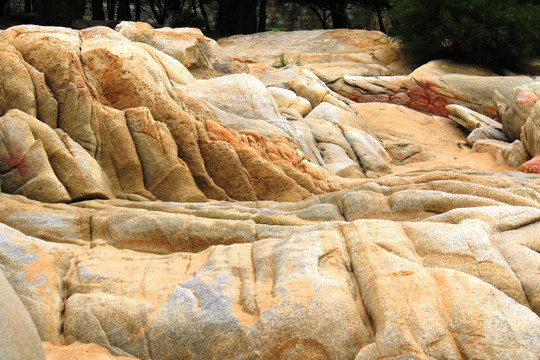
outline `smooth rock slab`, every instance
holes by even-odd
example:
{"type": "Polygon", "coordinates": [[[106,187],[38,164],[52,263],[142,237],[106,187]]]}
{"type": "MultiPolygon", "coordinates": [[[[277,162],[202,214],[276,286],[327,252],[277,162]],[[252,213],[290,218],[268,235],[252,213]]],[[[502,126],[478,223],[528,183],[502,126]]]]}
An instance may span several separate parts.
{"type": "Polygon", "coordinates": [[[0,262],[3,266],[7,278],[14,288],[35,324],[42,340],[55,342],[59,340],[62,329],[62,321],[61,316],[65,294],[63,278],[69,269],[72,255],[71,251],[65,247],[29,237],[5,225],[0,224],[0,262]]]}
{"type": "Polygon", "coordinates": [[[132,355],[142,359],[181,359],[187,356],[203,359],[214,358],[270,358],[278,354],[345,359],[352,358],[359,349],[373,340],[363,321],[364,317],[355,284],[349,272],[347,256],[343,251],[339,231],[330,229],[313,233],[294,235],[287,240],[270,239],[251,244],[242,244],[211,248],[195,255],[180,253],[161,257],[99,247],[78,257],[76,268],[68,280],[70,295],[66,304],[65,336],[68,343],[76,340],[96,343],[105,347],[116,355],[132,355]]]}
{"type": "Polygon", "coordinates": [[[3,360],[25,360],[30,359],[41,360],[45,360],[45,356],[40,341],[38,334],[30,316],[4,276],[3,272],[0,269],[0,329],[2,336],[0,336],[0,358],[3,360]]]}

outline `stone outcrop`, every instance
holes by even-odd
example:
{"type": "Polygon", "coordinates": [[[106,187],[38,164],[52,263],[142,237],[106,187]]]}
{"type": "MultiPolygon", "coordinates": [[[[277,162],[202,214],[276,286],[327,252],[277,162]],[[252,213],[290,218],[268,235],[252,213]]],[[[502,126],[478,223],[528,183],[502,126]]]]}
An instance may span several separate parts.
{"type": "Polygon", "coordinates": [[[67,344],[77,342],[96,343],[115,355],[144,359],[185,358],[269,358],[281,353],[287,356],[364,359],[385,356],[412,356],[443,358],[448,355],[482,359],[503,358],[536,358],[540,353],[536,339],[540,336],[540,282],[528,269],[537,267],[540,261],[533,242],[540,223],[540,184],[537,178],[518,174],[496,176],[484,173],[440,171],[402,177],[388,176],[364,181],[360,187],[331,194],[319,195],[297,203],[254,202],[201,204],[175,203],[136,203],[124,200],[92,200],[73,205],[61,204],[45,207],[37,202],[10,195],[0,195],[4,207],[0,214],[3,223],[1,260],[21,296],[39,300],[40,306],[28,307],[40,333],[48,333],[51,323],[37,322],[55,308],[58,319],[63,309],[43,306],[65,298],[63,336],[67,344]],[[44,267],[51,278],[38,294],[32,295],[44,267]],[[18,247],[32,249],[29,256],[19,257],[18,247]],[[67,234],[78,232],[81,240],[76,244],[67,234]],[[25,269],[24,281],[19,281],[18,269],[25,269]],[[55,292],[49,286],[64,278],[55,292]],[[41,226],[30,225],[31,213],[41,226]]]}
{"type": "Polygon", "coordinates": [[[497,76],[487,69],[470,65],[458,64],[445,60],[435,60],[418,68],[409,75],[389,76],[352,76],[348,75],[327,84],[331,89],[356,102],[381,102],[397,104],[443,116],[449,116],[446,106],[450,104],[457,104],[473,110],[482,114],[494,117],[497,113],[492,101],[492,93],[496,90],[505,96],[509,95],[516,86],[531,84],[534,80],[529,76],[497,76]]]}
{"type": "Polygon", "coordinates": [[[206,79],[226,74],[248,72],[247,65],[237,61],[230,56],[213,40],[204,36],[200,30],[195,28],[165,28],[155,29],[147,23],[122,22],[115,28],[118,32],[133,41],[147,44],[158,50],[167,54],[179,61],[198,79],[206,79]]]}
{"type": "Polygon", "coordinates": [[[229,55],[245,62],[257,62],[272,66],[301,65],[312,71],[322,80],[328,84],[346,75],[359,76],[379,76],[405,74],[410,71],[398,46],[394,44],[385,34],[375,31],[335,29],[337,30],[322,30],[283,32],[267,32],[250,35],[239,35],[221,39],[217,42],[229,55]]]}
{"type": "MultiPolygon", "coordinates": [[[[217,99],[200,97],[195,89],[206,87],[204,81],[198,82],[181,62],[145,43],[131,41],[118,32],[100,27],[80,31],[29,26],[21,26],[2,31],[0,42],[4,48],[2,68],[16,73],[4,77],[1,85],[4,96],[0,105],[5,142],[1,143],[2,159],[2,187],[5,192],[21,194],[46,202],[68,202],[91,198],[124,198],[136,200],[203,201],[207,198],[247,200],[261,199],[299,200],[313,194],[341,188],[330,173],[319,167],[321,156],[304,123],[290,124],[280,113],[263,85],[254,78],[246,82],[247,75],[239,75],[237,83],[230,83],[234,78],[224,77],[209,85],[216,86],[220,80],[224,87],[246,85],[244,93],[251,98],[251,103],[236,101],[236,107],[214,105],[217,99]],[[266,102],[265,106],[247,115],[245,108],[266,102]],[[22,112],[7,112],[15,108],[22,112]]],[[[140,24],[125,24],[119,27],[130,34],[147,31],[145,38],[165,39],[168,35],[155,34],[140,24]]]]}
{"type": "Polygon", "coordinates": [[[114,30],[102,27],[81,30],[20,25],[0,32],[0,350],[1,359],[260,359],[540,359],[540,279],[534,270],[540,267],[540,184],[535,159],[513,171],[530,157],[538,145],[538,100],[507,95],[535,89],[530,77],[495,77],[487,69],[442,62],[430,63],[407,76],[399,50],[378,32],[340,30],[258,35],[221,40],[225,50],[195,29],[154,29],[142,23],[122,23],[114,30]],[[297,57],[283,40],[305,52],[299,57],[304,66],[287,66],[278,70],[252,61],[264,58],[252,42],[263,41],[271,56],[297,57]],[[342,96],[362,87],[377,96],[370,98],[393,103],[357,103],[342,96]],[[520,117],[518,140],[505,133],[505,118],[520,117]],[[494,87],[506,95],[495,94],[498,106],[487,106],[494,87]],[[336,91],[346,80],[357,84],[338,95],[336,91]],[[496,107],[504,123],[489,118],[496,107]],[[398,80],[412,84],[410,88],[393,87],[398,80]],[[252,55],[235,53],[251,45],[252,55]]]}
{"type": "Polygon", "coordinates": [[[540,137],[540,80],[533,83],[514,88],[511,94],[505,96],[497,92],[494,95],[494,101],[497,107],[498,114],[502,121],[503,130],[510,140],[521,139],[530,156],[533,157],[540,155],[539,141],[540,137]]]}

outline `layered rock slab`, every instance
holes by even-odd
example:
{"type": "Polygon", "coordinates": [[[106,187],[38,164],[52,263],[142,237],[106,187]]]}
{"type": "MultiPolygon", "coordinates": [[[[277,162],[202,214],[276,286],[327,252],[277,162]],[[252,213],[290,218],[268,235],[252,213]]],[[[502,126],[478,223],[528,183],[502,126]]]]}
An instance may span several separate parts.
{"type": "Polygon", "coordinates": [[[348,98],[357,102],[382,102],[402,105],[441,116],[448,116],[447,105],[452,104],[461,105],[485,115],[492,117],[497,116],[497,111],[492,101],[493,91],[497,90],[505,96],[509,95],[515,87],[528,84],[534,82],[533,78],[526,76],[498,76],[485,68],[456,63],[445,60],[435,60],[418,68],[408,75],[392,76],[346,76],[328,84],[330,88],[348,98]]]}
{"type": "MultiPolygon", "coordinates": [[[[521,173],[497,174],[441,171],[366,179],[359,188],[316,196],[298,203],[253,202],[197,204],[165,203],[137,203],[121,200],[86,201],[75,205],[55,204],[44,206],[21,197],[3,195],[1,220],[29,234],[65,243],[65,262],[73,261],[70,272],[50,255],[26,261],[32,269],[49,268],[60,278],[65,277],[65,320],[62,335],[68,343],[79,341],[100,344],[114,355],[141,358],[236,358],[301,357],[360,359],[386,357],[511,359],[539,357],[536,341],[540,331],[537,295],[540,282],[528,269],[538,263],[536,236],[540,219],[540,185],[534,176],[521,173]],[[32,227],[25,219],[29,211],[51,217],[50,226],[32,227]],[[64,233],[53,233],[53,217],[64,220],[64,233]],[[67,234],[78,231],[87,242],[73,242],[67,234]],[[469,302],[471,292],[483,301],[469,302]],[[366,212],[366,204],[372,206],[373,212],[366,212]]],[[[4,226],[3,234],[17,233],[22,242],[35,249],[58,248],[4,226]]],[[[31,292],[34,286],[31,282],[16,283],[20,294],[31,292]]],[[[12,274],[20,271],[16,261],[1,261],[12,274]]],[[[15,244],[6,241],[5,254],[13,260],[15,244]]],[[[31,316],[43,316],[49,310],[33,308],[31,316]]],[[[46,303],[60,296],[55,292],[45,292],[46,303]]],[[[37,323],[41,333],[47,326],[37,323]]]]}

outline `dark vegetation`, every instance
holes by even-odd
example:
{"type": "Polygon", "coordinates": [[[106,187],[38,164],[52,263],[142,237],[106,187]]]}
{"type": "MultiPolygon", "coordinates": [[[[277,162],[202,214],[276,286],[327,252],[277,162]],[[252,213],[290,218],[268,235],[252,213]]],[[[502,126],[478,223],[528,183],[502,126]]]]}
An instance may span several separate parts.
{"type": "Polygon", "coordinates": [[[402,0],[397,2],[390,13],[391,23],[390,34],[397,38],[416,64],[421,64],[436,58],[455,58],[486,65],[498,72],[507,67],[512,68],[517,60],[540,55],[540,1],[535,0],[402,0]]]}
{"type": "MultiPolygon", "coordinates": [[[[375,15],[379,29],[392,35],[401,44],[415,64],[421,64],[436,58],[450,58],[484,64],[496,70],[512,67],[516,60],[540,55],[540,0],[277,0],[278,5],[293,4],[310,10],[319,21],[322,28],[353,28],[346,9],[354,5],[370,8],[375,15]]],[[[114,22],[124,20],[140,20],[143,9],[151,14],[158,25],[177,27],[187,26],[200,28],[207,33],[212,32],[216,37],[237,34],[247,34],[266,30],[267,0],[0,0],[0,14],[6,26],[18,22],[70,26],[73,20],[82,19],[86,7],[90,8],[93,21],[107,20],[114,22]],[[24,14],[9,18],[10,5],[15,1],[24,2],[24,14]],[[209,20],[209,9],[216,13],[214,22],[209,20]]]]}

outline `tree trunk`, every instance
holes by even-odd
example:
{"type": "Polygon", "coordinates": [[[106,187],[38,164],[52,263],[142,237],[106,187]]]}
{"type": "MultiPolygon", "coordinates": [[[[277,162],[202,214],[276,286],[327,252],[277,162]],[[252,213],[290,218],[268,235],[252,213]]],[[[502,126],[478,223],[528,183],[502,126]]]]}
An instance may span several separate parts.
{"type": "Polygon", "coordinates": [[[258,26],[257,30],[258,32],[262,32],[266,31],[266,23],[267,15],[266,17],[267,0],[260,0],[259,5],[258,26]]]}
{"type": "Polygon", "coordinates": [[[91,1],[92,15],[92,19],[95,20],[105,20],[105,16],[103,8],[103,4],[102,0],[93,0],[91,1]]]}
{"type": "Polygon", "coordinates": [[[118,2],[117,19],[120,20],[131,20],[130,5],[130,0],[119,0],[118,2]]]}
{"type": "Polygon", "coordinates": [[[115,20],[115,14],[116,0],[107,0],[107,6],[108,20],[115,20]]]}
{"type": "Polygon", "coordinates": [[[334,3],[330,9],[333,26],[334,29],[343,28],[350,28],[351,24],[350,20],[346,11],[346,3],[342,1],[334,3]]]}
{"type": "Polygon", "coordinates": [[[219,9],[218,14],[218,19],[217,30],[221,35],[250,34],[256,32],[257,28],[257,14],[256,12],[257,0],[218,0],[219,9]]]}
{"type": "Polygon", "coordinates": [[[203,0],[199,0],[199,7],[202,17],[203,17],[206,29],[206,31],[211,31],[210,23],[209,22],[208,15],[204,7],[204,2],[203,0]]]}
{"type": "Polygon", "coordinates": [[[135,0],[135,19],[136,21],[140,21],[141,19],[141,0],[135,0]]]}
{"type": "Polygon", "coordinates": [[[376,0],[375,3],[375,8],[377,13],[380,30],[381,32],[386,33],[386,31],[382,17],[381,9],[379,4],[376,0]]]}

